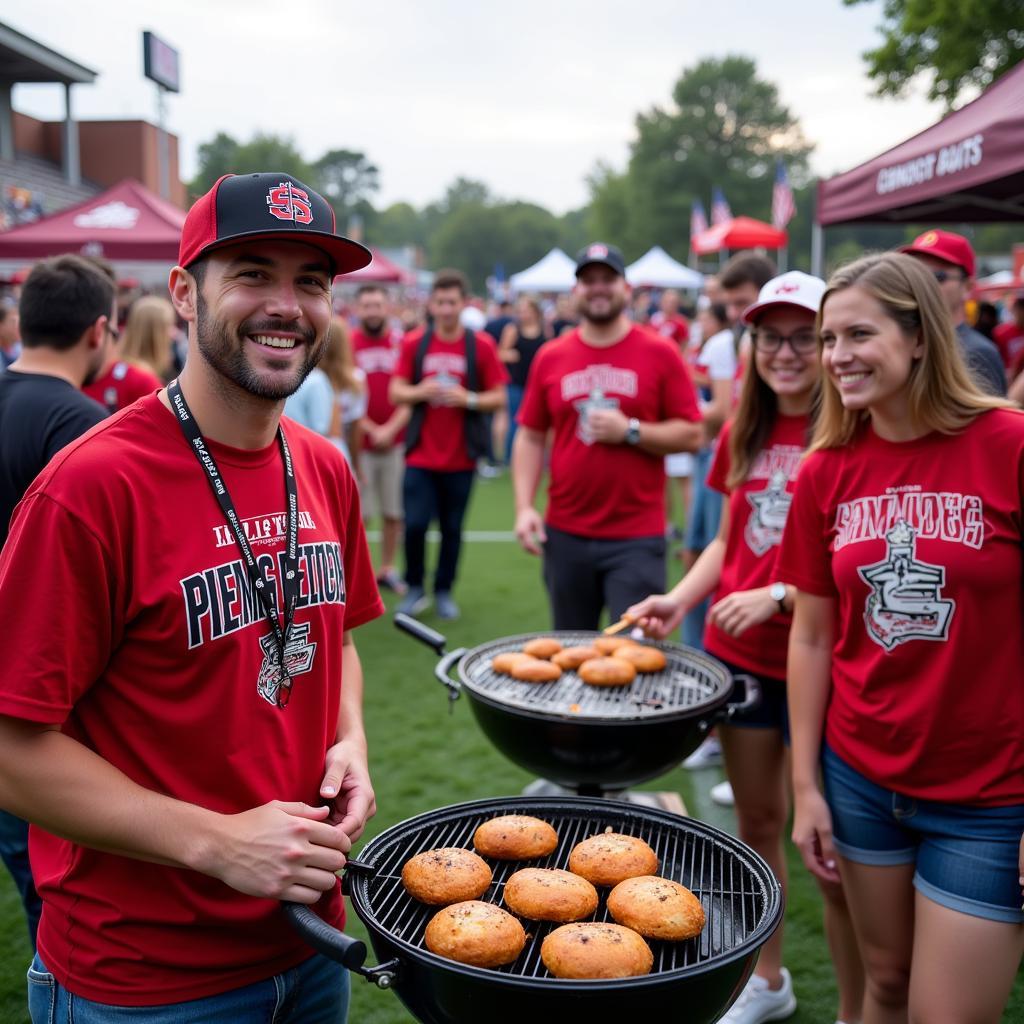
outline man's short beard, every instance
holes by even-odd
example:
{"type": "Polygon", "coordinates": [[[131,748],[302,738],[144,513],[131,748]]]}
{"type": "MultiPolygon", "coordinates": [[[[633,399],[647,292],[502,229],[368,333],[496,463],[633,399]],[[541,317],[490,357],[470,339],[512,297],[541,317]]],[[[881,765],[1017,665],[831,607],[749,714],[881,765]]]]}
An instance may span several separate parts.
{"type": "Polygon", "coordinates": [[[600,326],[605,326],[614,322],[622,313],[626,306],[625,300],[618,301],[612,300],[606,313],[594,314],[589,308],[589,303],[581,303],[579,309],[580,314],[583,319],[600,326]]]}
{"type": "Polygon", "coordinates": [[[197,287],[197,319],[196,324],[198,348],[205,361],[222,376],[253,396],[272,401],[280,401],[295,393],[320,360],[326,339],[317,340],[312,328],[304,329],[293,323],[272,320],[246,321],[239,325],[237,335],[233,338],[224,323],[211,317],[201,289],[197,287]],[[278,383],[265,380],[251,366],[245,355],[244,340],[246,336],[270,331],[288,331],[300,334],[306,347],[306,358],[292,379],[278,383]]]}
{"type": "Polygon", "coordinates": [[[365,334],[377,337],[383,334],[386,326],[386,319],[382,317],[377,319],[376,326],[372,326],[372,320],[361,320],[360,325],[365,334]]]}

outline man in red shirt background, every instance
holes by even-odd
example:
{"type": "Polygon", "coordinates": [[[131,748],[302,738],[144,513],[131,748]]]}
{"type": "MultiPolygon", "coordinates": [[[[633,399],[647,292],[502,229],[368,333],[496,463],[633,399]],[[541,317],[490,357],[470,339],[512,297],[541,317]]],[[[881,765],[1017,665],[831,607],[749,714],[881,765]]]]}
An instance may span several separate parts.
{"type": "Polygon", "coordinates": [[[1019,365],[1024,355],[1024,290],[1016,294],[1011,310],[1013,319],[999,324],[994,328],[993,339],[1003,359],[1005,368],[1012,378],[1019,370],[1019,365]]]}
{"type": "Polygon", "coordinates": [[[404,428],[409,419],[410,407],[393,405],[388,395],[391,379],[396,369],[402,338],[400,332],[392,327],[385,290],[378,285],[368,284],[358,290],[355,310],[358,323],[351,336],[356,363],[365,372],[367,385],[367,410],[362,422],[363,450],[360,460],[364,522],[369,523],[379,515],[381,519],[381,560],[376,576],[377,584],[404,595],[406,588],[396,568],[396,556],[403,526],[402,483],[404,468],[404,428]]]}
{"type": "Polygon", "coordinates": [[[443,270],[436,273],[428,301],[429,327],[412,332],[403,340],[397,369],[390,386],[391,402],[412,408],[406,438],[406,465],[404,481],[406,583],[409,589],[398,610],[415,616],[430,606],[425,589],[425,548],[427,531],[432,520],[438,520],[442,540],[434,580],[434,603],[440,619],[455,620],[460,612],[452,596],[462,541],[462,527],[473,484],[477,459],[486,453],[488,425],[479,414],[493,412],[505,406],[508,375],[497,355],[497,344],[487,333],[464,330],[459,320],[468,294],[467,280],[459,271],[443,270]],[[468,359],[474,359],[475,382],[468,359]]]}
{"type": "Polygon", "coordinates": [[[697,399],[677,345],[628,320],[630,292],[620,251],[603,243],[592,243],[578,254],[575,292],[582,325],[542,347],[532,365],[520,411],[512,458],[517,538],[527,552],[542,555],[554,629],[596,629],[605,606],[614,618],[651,592],[661,592],[665,586],[664,455],[698,449],[702,436],[697,399]],[[547,432],[553,431],[547,511],[543,518],[533,505],[544,469],[547,432]]]}

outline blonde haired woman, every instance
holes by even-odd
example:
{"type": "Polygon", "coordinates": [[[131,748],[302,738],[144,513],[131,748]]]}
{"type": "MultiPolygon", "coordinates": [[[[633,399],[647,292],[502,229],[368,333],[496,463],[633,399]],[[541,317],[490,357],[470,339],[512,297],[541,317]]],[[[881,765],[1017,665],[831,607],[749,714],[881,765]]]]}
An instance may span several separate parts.
{"type": "Polygon", "coordinates": [[[329,328],[327,343],[318,367],[327,375],[334,397],[331,420],[327,435],[342,451],[354,469],[358,469],[358,457],[362,444],[362,431],[360,423],[367,410],[367,393],[366,374],[356,363],[347,325],[340,317],[334,317],[329,328]]]}
{"type": "Polygon", "coordinates": [[[125,327],[119,339],[115,330],[110,330],[118,342],[113,357],[96,379],[81,390],[114,413],[162,387],[173,371],[172,347],[176,321],[173,308],[169,300],[156,296],[143,296],[132,305],[125,327]]]}
{"type": "Polygon", "coordinates": [[[797,589],[787,662],[795,805],[793,836],[809,869],[822,879],[842,878],[867,976],[864,1024],[913,1021],[994,1022],[1000,1019],[1024,950],[1024,914],[1021,910],[1021,838],[1024,831],[1024,576],[1022,572],[1022,492],[1024,488],[1024,414],[976,389],[958,351],[954,329],[931,272],[908,255],[886,254],[864,258],[835,273],[823,298],[818,320],[824,373],[822,406],[786,525],[779,573],[797,589]]]}

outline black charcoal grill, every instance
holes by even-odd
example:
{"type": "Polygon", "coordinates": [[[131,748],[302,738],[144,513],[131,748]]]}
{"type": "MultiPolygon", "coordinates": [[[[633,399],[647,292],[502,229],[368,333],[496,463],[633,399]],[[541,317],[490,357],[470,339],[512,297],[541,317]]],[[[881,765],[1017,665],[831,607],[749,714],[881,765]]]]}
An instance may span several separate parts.
{"type": "MultiPolygon", "coordinates": [[[[367,927],[379,966],[366,968],[364,945],[325,925],[308,907],[288,903],[285,910],[296,929],[317,949],[384,988],[393,987],[412,1015],[425,1024],[521,1024],[525,1019],[539,1024],[583,1020],[591,1024],[620,1024],[624,1020],[676,1020],[694,1024],[712,1024],[735,999],[753,971],[760,948],[782,920],[783,900],[780,887],[764,860],[739,841],[712,826],[655,809],[582,797],[524,798],[475,801],[436,810],[391,827],[370,841],[347,867],[344,882],[350,904],[367,927]],[[550,857],[523,863],[490,861],[495,880],[481,899],[500,905],[505,880],[522,866],[566,868],[573,845],[592,835],[609,830],[639,836],[658,853],[660,874],[688,886],[702,902],[708,921],[700,936],[680,943],[650,941],[655,963],[650,975],[630,979],[583,981],[558,979],[549,974],[539,957],[542,940],[556,925],[524,921],[528,943],[515,963],[499,969],[474,968],[436,956],[424,948],[424,928],[437,909],[424,906],[407,895],[399,879],[403,864],[418,852],[445,846],[471,847],[475,828],[492,817],[509,813],[534,815],[551,823],[559,834],[559,846],[550,857]]],[[[605,904],[607,890],[603,890],[595,920],[610,921],[605,904]]]]}
{"type": "Polygon", "coordinates": [[[556,631],[509,636],[468,650],[463,648],[444,653],[447,638],[414,619],[400,614],[395,617],[396,625],[431,647],[441,656],[434,671],[453,701],[465,692],[483,732],[506,757],[526,770],[587,796],[622,790],[666,773],[696,749],[711,726],[760,699],[755,683],[748,682],[743,704],[730,703],[735,681],[723,664],[703,653],[676,643],[660,642],[656,645],[669,662],[663,672],[639,675],[628,687],[594,687],[583,683],[575,672],[564,672],[559,680],[546,684],[526,683],[492,671],[490,662],[498,654],[521,649],[526,642],[540,636],[551,636],[566,646],[591,644],[601,633],[556,631]],[[450,677],[457,667],[458,682],[450,677]]]}

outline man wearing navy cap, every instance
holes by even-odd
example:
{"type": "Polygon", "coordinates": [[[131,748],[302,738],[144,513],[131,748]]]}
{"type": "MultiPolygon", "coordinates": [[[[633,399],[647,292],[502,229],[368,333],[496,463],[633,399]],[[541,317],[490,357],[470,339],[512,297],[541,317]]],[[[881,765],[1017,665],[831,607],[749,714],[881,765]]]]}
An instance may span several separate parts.
{"type": "Polygon", "coordinates": [[[1006,376],[998,350],[992,342],[967,324],[964,307],[974,283],[975,271],[975,254],[969,241],[959,234],[935,229],[920,234],[911,244],[900,247],[899,251],[915,257],[933,272],[953,321],[964,358],[977,384],[983,391],[996,395],[1005,395],[1007,391],[1006,376]]]}
{"type": "Polygon", "coordinates": [[[577,256],[575,293],[582,325],[541,348],[532,366],[519,414],[512,459],[517,538],[527,552],[543,555],[544,573],[555,629],[596,629],[604,607],[615,617],[665,580],[664,491],[664,455],[679,451],[695,451],[701,440],[700,414],[690,379],[677,345],[631,323],[626,314],[631,292],[619,250],[596,241],[577,256]],[[547,432],[552,432],[547,510],[543,518],[533,505],[544,467],[547,432]]]}
{"type": "Polygon", "coordinates": [[[291,176],[277,173],[222,177],[189,211],[169,286],[174,307],[189,326],[189,357],[179,378],[63,450],[35,481],[16,511],[0,563],[0,615],[17,638],[0,667],[0,806],[30,820],[32,868],[44,906],[28,988],[32,1021],[89,1020],[341,1023],[347,1015],[348,972],[306,947],[283,921],[279,900],[313,904],[326,920],[340,927],[345,916],[335,874],[374,810],[361,712],[362,674],[351,630],[382,613],[361,521],[357,490],[344,459],[331,443],[281,416],[283,405],[320,358],[331,316],[332,277],[368,264],[368,251],[336,233],[333,212],[323,198],[291,176]]]}

